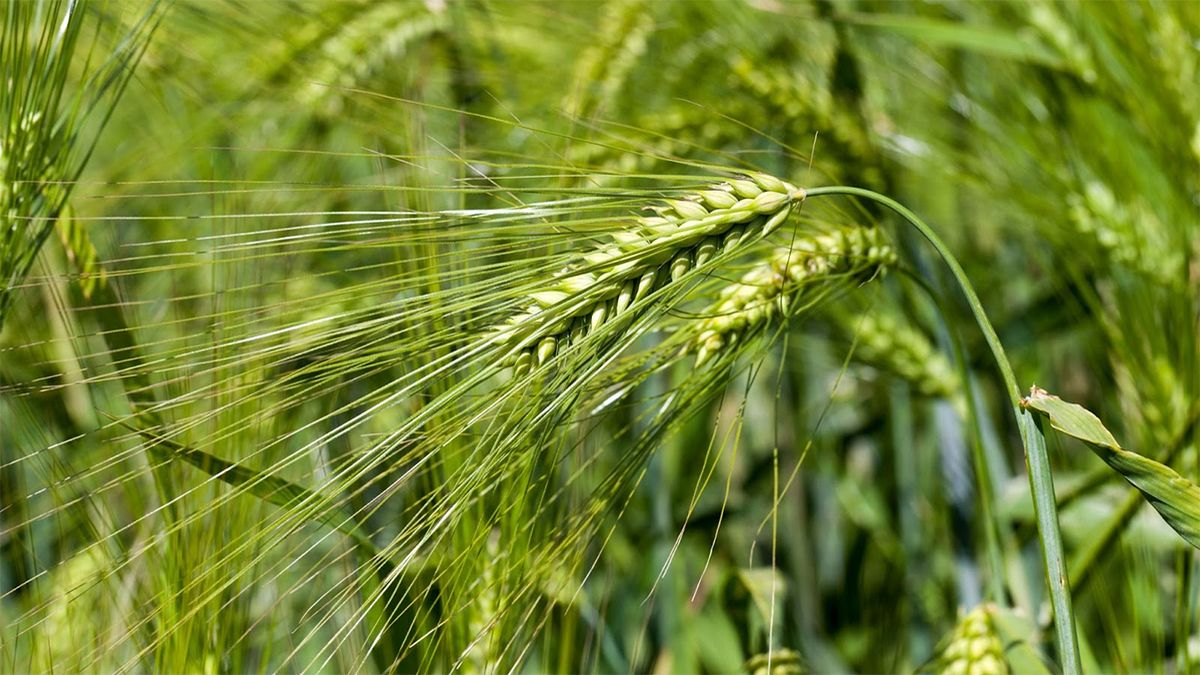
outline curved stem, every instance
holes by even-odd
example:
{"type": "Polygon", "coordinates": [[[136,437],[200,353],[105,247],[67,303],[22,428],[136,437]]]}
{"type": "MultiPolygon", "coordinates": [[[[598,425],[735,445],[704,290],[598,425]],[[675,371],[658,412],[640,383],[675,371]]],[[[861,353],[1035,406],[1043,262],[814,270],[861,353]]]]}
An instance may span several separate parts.
{"type": "Polygon", "coordinates": [[[965,296],[976,321],[991,351],[1008,391],[1022,438],[1053,613],[1060,661],[1064,675],[1076,675],[1081,669],[1070,596],[1069,585],[1057,515],[1057,510],[1050,466],[1040,422],[1020,406],[1021,390],[999,339],[973,287],[961,266],[937,234],[909,209],[891,198],[869,190],[847,186],[827,186],[806,190],[808,197],[843,195],[870,200],[892,210],[918,231],[933,247],[949,268],[965,296]]]}

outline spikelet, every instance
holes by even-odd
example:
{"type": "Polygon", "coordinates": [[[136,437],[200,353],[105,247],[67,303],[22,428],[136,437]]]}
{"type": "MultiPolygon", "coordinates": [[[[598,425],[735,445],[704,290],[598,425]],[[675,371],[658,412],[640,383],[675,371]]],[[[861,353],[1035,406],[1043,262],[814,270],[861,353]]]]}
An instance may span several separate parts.
{"type": "Polygon", "coordinates": [[[584,339],[615,318],[624,315],[654,291],[681,280],[719,254],[733,251],[756,239],[768,235],[783,224],[805,195],[804,191],[777,178],[756,173],[744,179],[732,179],[682,199],[667,200],[654,217],[639,218],[634,227],[618,232],[610,243],[585,257],[586,265],[566,271],[540,291],[532,294],[530,306],[493,331],[492,339],[509,347],[507,359],[514,364],[517,375],[551,360],[564,346],[584,339]]]}
{"type": "Polygon", "coordinates": [[[739,281],[723,289],[719,300],[704,313],[706,317],[693,327],[696,336],[684,350],[697,354],[697,365],[701,365],[723,349],[743,339],[749,332],[766,325],[787,311],[803,292],[803,283],[842,278],[868,280],[895,264],[896,255],[877,229],[851,228],[824,232],[796,240],[791,247],[776,250],[769,260],[746,273],[739,281]]]}
{"type": "Polygon", "coordinates": [[[920,672],[935,672],[947,675],[1007,675],[1010,671],[1005,655],[1004,646],[994,621],[993,614],[994,608],[990,605],[981,605],[963,617],[958,624],[943,641],[944,645],[932,663],[930,669],[920,672]]]}

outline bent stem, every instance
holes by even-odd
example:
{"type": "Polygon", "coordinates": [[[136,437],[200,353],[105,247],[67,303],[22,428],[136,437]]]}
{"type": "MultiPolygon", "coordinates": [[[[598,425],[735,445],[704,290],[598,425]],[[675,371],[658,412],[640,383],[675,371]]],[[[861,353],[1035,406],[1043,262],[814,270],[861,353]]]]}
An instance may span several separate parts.
{"type": "Polygon", "coordinates": [[[828,186],[807,189],[807,197],[842,195],[867,199],[890,209],[914,227],[933,247],[949,268],[963,292],[979,327],[991,351],[1008,391],[1022,439],[1053,613],[1061,666],[1065,675],[1074,675],[1081,672],[1081,667],[1071,605],[1068,575],[1065,563],[1052,478],[1043,432],[1037,420],[1020,406],[1021,390],[999,339],[962,267],[935,232],[910,210],[895,200],[870,190],[847,186],[828,186]]]}

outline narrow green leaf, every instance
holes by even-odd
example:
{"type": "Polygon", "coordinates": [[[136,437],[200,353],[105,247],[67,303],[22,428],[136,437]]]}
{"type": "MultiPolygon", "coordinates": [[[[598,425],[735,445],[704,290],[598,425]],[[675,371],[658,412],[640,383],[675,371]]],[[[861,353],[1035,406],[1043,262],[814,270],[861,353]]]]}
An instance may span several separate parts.
{"type": "Polygon", "coordinates": [[[1032,387],[1030,396],[1022,400],[1023,407],[1040,412],[1048,417],[1052,427],[1060,432],[1078,439],[1086,443],[1120,451],[1120,446],[1113,436],[1094,414],[1079,405],[1067,402],[1037,387],[1032,387]]]}
{"type": "MultiPolygon", "coordinates": [[[[304,487],[265,472],[255,470],[217,457],[203,451],[188,447],[149,431],[129,427],[151,442],[169,449],[172,455],[179,458],[213,478],[282,508],[288,508],[300,503],[315,503],[321,498],[319,494],[304,487]]],[[[319,516],[320,521],[350,537],[361,546],[376,557],[381,553],[356,521],[343,513],[335,512],[319,516]]]]}
{"type": "Polygon", "coordinates": [[[1193,547],[1200,548],[1200,488],[1168,467],[1136,453],[1123,449],[1096,416],[1079,405],[1067,402],[1034,386],[1029,397],[1022,400],[1022,406],[1047,416],[1053,428],[1086,443],[1112,468],[1118,472],[1138,490],[1172,528],[1193,547]]]}
{"type": "Polygon", "coordinates": [[[1055,67],[1060,66],[1060,60],[1050,49],[1040,42],[1023,35],[1006,30],[918,16],[866,13],[845,13],[838,16],[840,20],[855,25],[885,30],[929,45],[963,49],[979,53],[1055,67]]]}

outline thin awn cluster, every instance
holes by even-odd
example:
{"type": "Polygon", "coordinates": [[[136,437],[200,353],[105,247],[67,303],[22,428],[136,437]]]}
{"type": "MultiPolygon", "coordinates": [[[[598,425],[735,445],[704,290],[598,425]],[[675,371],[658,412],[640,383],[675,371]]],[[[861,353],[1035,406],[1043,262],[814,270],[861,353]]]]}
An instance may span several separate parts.
{"type": "Polygon", "coordinates": [[[682,199],[667,200],[654,217],[637,218],[636,226],[616,233],[610,242],[584,258],[584,263],[566,270],[553,281],[551,287],[531,294],[532,304],[494,331],[496,342],[511,346],[509,357],[518,375],[544,364],[567,345],[577,344],[616,317],[622,316],[656,290],[680,280],[720,254],[731,252],[747,242],[769,235],[786,221],[795,205],[805,200],[805,191],[791,184],[768,175],[754,174],[744,179],[731,179],[682,199]]]}

